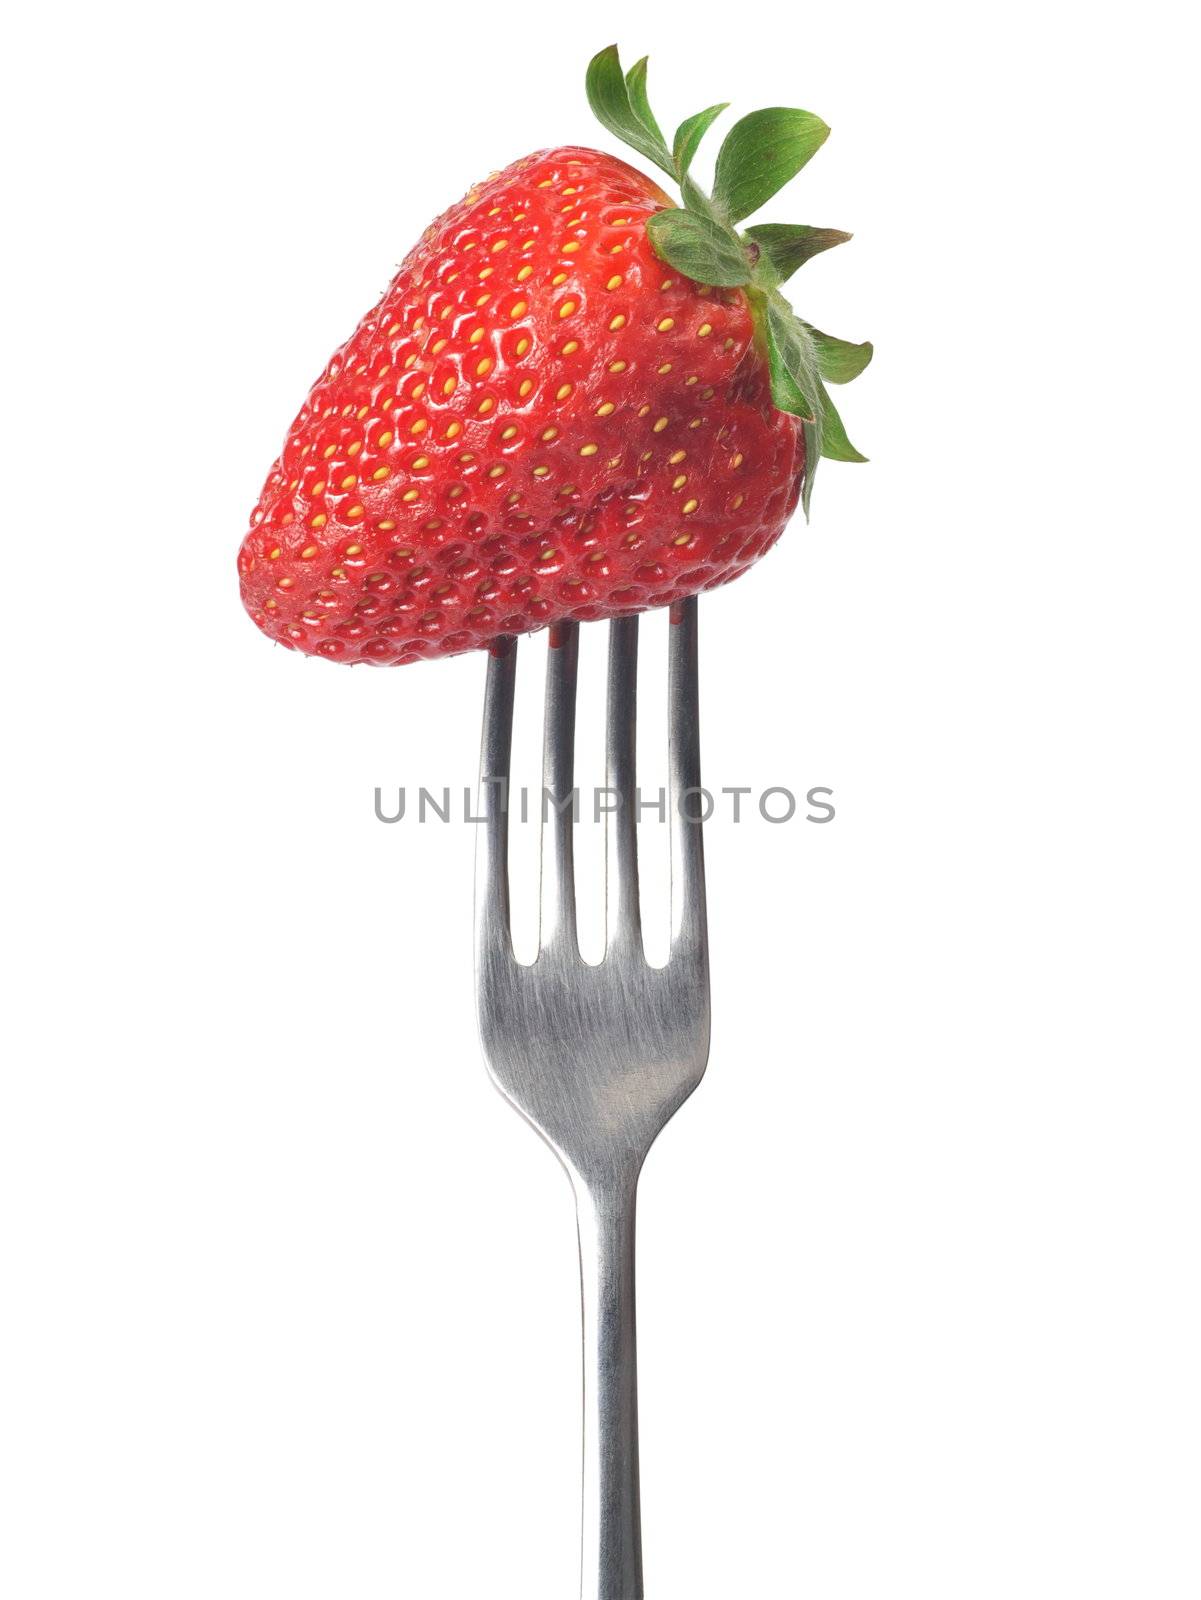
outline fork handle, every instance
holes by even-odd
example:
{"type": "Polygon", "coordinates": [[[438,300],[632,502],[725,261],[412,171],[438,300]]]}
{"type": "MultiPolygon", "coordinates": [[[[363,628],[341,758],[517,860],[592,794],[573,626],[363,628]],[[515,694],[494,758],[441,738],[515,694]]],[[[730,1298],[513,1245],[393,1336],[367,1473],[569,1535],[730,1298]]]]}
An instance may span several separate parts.
{"type": "Polygon", "coordinates": [[[635,1223],[637,1172],[590,1185],[575,1179],[581,1271],[583,1322],[583,1491],[581,1600],[643,1600],[639,1483],[635,1303],[635,1223]]]}

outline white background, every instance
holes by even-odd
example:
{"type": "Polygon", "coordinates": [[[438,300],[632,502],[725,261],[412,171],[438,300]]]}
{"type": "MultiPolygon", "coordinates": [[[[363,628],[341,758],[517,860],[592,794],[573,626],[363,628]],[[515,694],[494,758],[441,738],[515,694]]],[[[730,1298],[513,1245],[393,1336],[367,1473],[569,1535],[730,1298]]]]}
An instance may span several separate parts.
{"type": "MultiPolygon", "coordinates": [[[[667,125],[715,100],[810,107],[834,127],[828,146],[765,217],[852,228],[855,242],[806,266],[795,287],[804,316],[879,353],[842,408],[869,467],[824,466],[808,529],[798,520],[762,568],[701,606],[705,769],[710,783],[833,787],[832,824],[715,821],[708,832],[715,1018],[710,1076],[652,1153],[641,1192],[640,1291],[646,1569],[650,1600],[1193,1599],[1201,1586],[1196,973],[1196,330],[1194,88],[1174,6],[869,4],[718,13],[643,6],[408,7],[363,1],[168,5],[26,7],[7,50],[5,319],[6,986],[2,1123],[2,1591],[13,1600],[567,1599],[577,1581],[578,1313],[570,1191],[552,1157],[488,1086],[475,1041],[470,962],[471,828],[376,823],[372,790],[472,782],[484,661],[474,656],[395,672],[349,671],[271,648],[240,611],[233,558],[260,483],[309,383],[429,219],[481,175],[540,145],[610,142],[586,110],[583,66],[603,43],[651,54],[653,99],[667,125]]],[[[526,756],[536,722],[538,644],[519,684],[526,756]]],[[[601,628],[584,645],[593,736],[601,628]]],[[[648,627],[648,674],[658,676],[662,628],[648,627]]]]}

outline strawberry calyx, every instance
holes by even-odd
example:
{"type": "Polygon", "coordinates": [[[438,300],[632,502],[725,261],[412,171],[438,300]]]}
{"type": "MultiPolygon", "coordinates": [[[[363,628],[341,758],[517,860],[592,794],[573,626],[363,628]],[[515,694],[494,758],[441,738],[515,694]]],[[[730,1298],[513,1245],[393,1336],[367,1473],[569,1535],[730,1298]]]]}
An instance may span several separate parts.
{"type": "Polygon", "coordinates": [[[825,334],[797,315],[780,288],[809,258],[852,237],[841,230],[769,222],[738,229],[802,169],[830,135],[828,126],[811,112],[778,106],[749,113],[732,126],[718,153],[712,195],[704,192],[689,171],[705,134],[729,103],[715,104],[681,122],[669,147],[649,104],[646,57],[624,72],[616,44],[597,53],[588,66],[586,89],[593,112],[610,132],[670,177],[679,187],[683,205],[662,210],[649,219],[646,232],[657,255],[681,274],[703,285],[744,288],[769,369],[773,404],[801,421],[807,451],[801,502],[807,516],[818,459],[860,462],[867,460],[851,443],[826,385],[850,382],[866,368],[874,352],[870,342],[855,344],[825,334]]]}

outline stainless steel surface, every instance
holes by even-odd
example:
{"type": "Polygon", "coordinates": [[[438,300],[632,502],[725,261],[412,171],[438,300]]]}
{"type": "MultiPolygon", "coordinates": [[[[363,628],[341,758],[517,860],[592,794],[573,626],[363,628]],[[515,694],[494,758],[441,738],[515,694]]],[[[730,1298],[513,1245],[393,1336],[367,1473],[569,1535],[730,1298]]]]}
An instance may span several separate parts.
{"type": "Polygon", "coordinates": [[[672,863],[672,935],[668,965],[652,969],[645,960],[641,936],[634,810],[637,618],[610,622],[607,728],[607,781],[624,802],[609,818],[606,842],[606,953],[600,965],[586,966],[577,950],[571,816],[577,647],[575,623],[552,631],[546,686],[544,783],[552,798],[543,826],[540,951],[532,966],[516,963],[510,938],[506,810],[517,641],[501,641],[489,661],[484,714],[476,886],[477,989],[481,1037],[488,1067],[498,1088],[560,1156],[575,1193],[581,1262],[584,1359],[582,1600],[640,1600],[643,1595],[639,1497],[634,1275],[635,1200],[639,1173],[652,1141],[704,1075],[709,1043],[709,989],[702,828],[689,814],[689,791],[699,788],[696,600],[673,607],[669,651],[669,817],[672,863]]]}

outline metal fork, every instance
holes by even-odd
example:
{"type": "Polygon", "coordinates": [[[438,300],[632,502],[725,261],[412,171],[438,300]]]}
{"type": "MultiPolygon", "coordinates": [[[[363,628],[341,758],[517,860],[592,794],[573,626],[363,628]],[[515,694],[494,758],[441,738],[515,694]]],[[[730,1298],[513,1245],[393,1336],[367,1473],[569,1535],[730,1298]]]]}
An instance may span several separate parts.
{"type": "Polygon", "coordinates": [[[606,746],[607,787],[621,798],[606,820],[606,952],[600,965],[585,965],[578,950],[573,865],[572,795],[578,636],[574,622],[552,629],[547,668],[543,783],[551,802],[543,805],[540,949],[534,965],[518,965],[510,942],[507,805],[517,641],[499,640],[489,662],[484,708],[476,878],[477,997],[483,1050],[495,1085],[557,1153],[573,1186],[577,1210],[583,1306],[584,1393],[581,1600],[642,1600],[635,1323],[635,1205],[638,1176],[651,1143],[703,1076],[709,1049],[709,987],[699,769],[696,600],[672,607],[669,654],[669,791],[672,927],[669,962],[662,969],[648,966],[642,947],[634,803],[638,618],[610,621],[606,746]]]}

